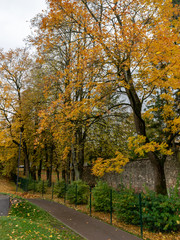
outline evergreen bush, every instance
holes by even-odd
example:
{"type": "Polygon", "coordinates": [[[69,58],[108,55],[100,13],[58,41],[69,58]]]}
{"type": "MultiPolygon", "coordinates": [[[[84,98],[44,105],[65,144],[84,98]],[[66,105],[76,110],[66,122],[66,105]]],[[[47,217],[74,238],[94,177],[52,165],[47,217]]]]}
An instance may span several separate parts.
{"type": "Polygon", "coordinates": [[[100,180],[92,190],[93,199],[92,206],[94,206],[94,209],[95,211],[110,212],[110,193],[111,187],[109,187],[107,183],[101,181],[100,180]]]}
{"type": "Polygon", "coordinates": [[[68,184],[67,191],[67,201],[68,199],[71,204],[86,204],[88,203],[89,191],[89,187],[86,183],[81,180],[80,180],[72,182],[69,186],[68,184]]]}
{"type": "Polygon", "coordinates": [[[47,192],[48,184],[48,182],[47,182],[40,180],[42,181],[39,181],[36,185],[36,191],[44,194],[45,193],[47,192]]]}
{"type": "Polygon", "coordinates": [[[63,198],[65,196],[66,190],[66,184],[65,180],[64,180],[57,182],[54,187],[54,193],[57,194],[58,199],[59,198],[63,198]]]}
{"type": "MultiPolygon", "coordinates": [[[[145,194],[142,194],[142,208],[143,226],[147,229],[154,232],[159,232],[157,231],[164,232],[177,231],[180,226],[180,199],[175,197],[175,198],[162,195],[158,195],[151,191],[150,191],[145,194]]],[[[127,223],[136,225],[140,224],[139,201],[138,196],[133,190],[129,189],[125,189],[120,192],[115,194],[115,198],[114,203],[115,213],[118,219],[127,223]]]]}
{"type": "Polygon", "coordinates": [[[143,218],[144,224],[146,228],[152,231],[159,231],[164,232],[177,231],[180,226],[180,200],[179,198],[175,198],[162,195],[158,195],[153,192],[149,192],[148,194],[144,195],[143,196],[143,218]]]}
{"type": "Polygon", "coordinates": [[[114,208],[117,218],[125,222],[126,223],[137,225],[139,224],[139,218],[140,220],[139,213],[139,206],[138,195],[136,194],[135,193],[133,189],[123,189],[119,192],[116,192],[114,199],[114,208]]]}

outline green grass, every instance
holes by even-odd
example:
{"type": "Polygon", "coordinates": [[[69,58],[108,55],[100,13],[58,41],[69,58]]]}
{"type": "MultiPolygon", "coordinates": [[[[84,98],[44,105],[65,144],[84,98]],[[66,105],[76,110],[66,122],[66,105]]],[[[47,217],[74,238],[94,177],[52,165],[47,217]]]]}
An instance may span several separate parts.
{"type": "Polygon", "coordinates": [[[16,240],[23,239],[30,240],[42,240],[49,239],[56,240],[60,239],[65,240],[82,240],[83,238],[79,236],[54,218],[49,214],[43,210],[23,199],[22,201],[12,205],[9,216],[5,217],[0,217],[0,240],[10,240],[8,239],[16,240]]]}

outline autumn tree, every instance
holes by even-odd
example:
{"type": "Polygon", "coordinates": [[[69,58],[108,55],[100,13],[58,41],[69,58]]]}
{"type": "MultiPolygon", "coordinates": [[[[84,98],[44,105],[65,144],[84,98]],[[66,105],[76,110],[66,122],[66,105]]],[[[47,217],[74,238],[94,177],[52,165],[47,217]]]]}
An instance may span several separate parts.
{"type": "MultiPolygon", "coordinates": [[[[39,150],[35,145],[37,134],[38,125],[40,120],[38,114],[44,103],[42,88],[42,80],[41,82],[42,74],[41,67],[33,62],[33,57],[24,49],[18,49],[14,50],[11,50],[7,53],[1,52],[1,73],[0,77],[1,81],[1,96],[0,107],[2,119],[1,122],[2,135],[1,140],[1,146],[3,146],[5,150],[4,156],[11,156],[7,162],[6,160],[7,166],[11,166],[8,171],[5,170],[7,174],[13,172],[13,168],[15,168],[17,164],[17,156],[20,139],[20,131],[22,134],[22,138],[21,145],[22,149],[21,154],[21,161],[24,160],[24,174],[27,176],[31,175],[35,180],[36,176],[36,167],[39,161],[37,157],[39,150]]],[[[4,158],[3,156],[2,160],[5,164],[4,158]]]]}
{"type": "MultiPolygon", "coordinates": [[[[66,166],[67,174],[69,174],[71,165],[71,170],[72,179],[82,178],[85,146],[88,132],[92,125],[101,119],[110,112],[113,107],[110,105],[115,100],[114,93],[114,87],[108,82],[111,77],[111,71],[110,67],[105,60],[103,60],[102,54],[98,47],[94,48],[94,41],[84,32],[82,32],[82,27],[76,24],[64,14],[60,16],[50,11],[43,15],[38,15],[32,22],[33,26],[37,28],[36,35],[29,40],[37,47],[39,55],[39,60],[43,65],[46,72],[46,77],[44,80],[45,85],[44,92],[49,106],[41,112],[42,119],[41,124],[41,129],[49,129],[59,147],[60,151],[64,150],[67,161],[66,166]],[[105,75],[107,70],[109,70],[109,74],[105,75]],[[104,85],[105,81],[108,84],[104,85]]],[[[121,105],[116,103],[116,107],[121,105]]]]}
{"type": "Polygon", "coordinates": [[[126,96],[134,114],[134,121],[137,134],[142,137],[141,142],[146,149],[146,153],[151,161],[154,169],[155,177],[155,188],[156,192],[166,194],[167,191],[164,170],[164,165],[167,154],[170,154],[169,149],[175,136],[177,136],[179,129],[179,119],[176,113],[172,113],[171,105],[166,104],[163,109],[163,116],[165,137],[160,144],[151,142],[147,132],[147,125],[143,116],[143,106],[146,100],[149,100],[153,94],[163,88],[167,90],[167,94],[161,95],[161,97],[166,99],[171,96],[174,90],[178,88],[178,75],[179,63],[178,59],[179,53],[179,37],[178,28],[179,18],[173,18],[174,14],[178,15],[178,7],[173,8],[172,1],[168,0],[164,1],[160,0],[156,1],[138,0],[133,1],[101,0],[83,0],[79,1],[59,0],[48,0],[50,6],[52,15],[60,18],[65,15],[80,27],[81,32],[90,36],[94,43],[94,49],[98,49],[111,67],[111,74],[121,92],[125,92],[126,96]]]}
{"type": "Polygon", "coordinates": [[[29,156],[27,144],[26,140],[24,136],[24,124],[25,124],[23,116],[23,101],[22,96],[24,91],[27,89],[28,85],[29,75],[29,71],[31,67],[32,62],[26,50],[24,49],[16,49],[15,51],[11,50],[5,54],[2,50],[0,53],[0,67],[1,73],[0,71],[1,90],[0,94],[1,96],[0,103],[0,107],[1,115],[4,121],[4,127],[3,131],[6,132],[5,136],[10,139],[11,145],[15,144],[19,148],[19,141],[20,131],[23,135],[22,140],[22,144],[23,152],[25,159],[25,163],[26,175],[30,174],[29,173],[29,156]]]}

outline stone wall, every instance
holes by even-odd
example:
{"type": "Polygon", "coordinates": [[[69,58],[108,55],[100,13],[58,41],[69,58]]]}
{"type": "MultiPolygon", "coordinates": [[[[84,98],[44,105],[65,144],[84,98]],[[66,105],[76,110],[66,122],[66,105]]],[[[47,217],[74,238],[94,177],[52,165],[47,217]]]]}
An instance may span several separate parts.
{"type": "MultiPolygon", "coordinates": [[[[139,191],[143,190],[145,186],[149,189],[154,190],[154,176],[153,169],[151,163],[148,159],[141,159],[143,160],[138,160],[131,162],[130,162],[125,166],[124,171],[120,174],[115,173],[107,174],[103,177],[103,180],[107,181],[110,185],[116,188],[118,187],[122,184],[126,186],[131,186],[138,191],[139,191]]],[[[165,164],[165,172],[167,184],[168,189],[169,188],[174,188],[174,185],[175,187],[177,180],[179,174],[180,177],[180,160],[176,160],[178,159],[174,157],[170,157],[172,158],[168,158],[165,164]]],[[[90,172],[90,168],[86,167],[84,176],[84,180],[88,182],[91,186],[95,184],[95,177],[92,176],[90,172]]]]}
{"type": "MultiPolygon", "coordinates": [[[[165,171],[167,187],[169,188],[173,188],[176,184],[177,183],[177,179],[178,177],[180,181],[180,159],[179,157],[177,158],[171,158],[167,159],[166,163],[165,164],[165,171]]],[[[179,190],[180,192],[180,187],[179,190]]]]}

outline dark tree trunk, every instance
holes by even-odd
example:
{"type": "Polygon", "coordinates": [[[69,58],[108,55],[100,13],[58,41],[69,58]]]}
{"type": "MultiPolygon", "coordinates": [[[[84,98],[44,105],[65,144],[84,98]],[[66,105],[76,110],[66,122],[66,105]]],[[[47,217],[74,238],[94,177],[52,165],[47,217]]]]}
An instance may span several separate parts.
{"type": "Polygon", "coordinates": [[[48,150],[47,144],[45,144],[45,155],[46,169],[46,180],[49,181],[50,173],[49,159],[48,150]]]}
{"type": "MultiPolygon", "coordinates": [[[[24,154],[24,176],[28,177],[27,178],[29,177],[30,169],[29,156],[26,143],[22,138],[22,150],[24,154]]],[[[12,142],[17,143],[18,147],[19,145],[20,144],[15,141],[12,142]]]]}
{"type": "Polygon", "coordinates": [[[71,170],[71,180],[74,181],[76,180],[75,172],[74,163],[72,163],[71,170]]]}
{"type": "Polygon", "coordinates": [[[71,156],[72,160],[71,173],[71,179],[72,181],[79,180],[77,178],[77,174],[75,170],[75,168],[77,165],[77,151],[76,146],[75,148],[73,144],[72,143],[71,150],[71,156]]]}
{"type": "Polygon", "coordinates": [[[68,156],[67,161],[66,174],[66,183],[69,184],[71,179],[69,178],[71,177],[70,174],[70,169],[71,157],[71,153],[69,153],[68,156]]]}
{"type": "Polygon", "coordinates": [[[50,159],[49,174],[49,180],[48,178],[49,186],[53,185],[52,184],[52,176],[53,162],[53,155],[54,147],[52,143],[50,151],[50,159]]]}
{"type": "Polygon", "coordinates": [[[24,169],[23,174],[25,177],[26,173],[26,163],[25,158],[23,162],[24,162],[24,169]]]}
{"type": "Polygon", "coordinates": [[[30,174],[33,180],[36,180],[36,166],[32,166],[30,169],[30,174]]]}
{"type": "Polygon", "coordinates": [[[167,158],[160,159],[156,156],[154,152],[149,152],[148,155],[149,158],[153,167],[154,173],[154,188],[155,192],[156,192],[163,195],[167,195],[167,188],[165,174],[164,169],[165,159],[167,158]]]}
{"type": "Polygon", "coordinates": [[[57,164],[55,171],[56,171],[57,179],[58,183],[60,180],[60,174],[58,169],[58,165],[57,164]]]}
{"type": "Polygon", "coordinates": [[[83,175],[84,165],[84,144],[86,136],[86,135],[85,131],[84,133],[82,127],[80,127],[77,132],[77,136],[78,150],[78,169],[79,179],[82,179],[83,175]]]}
{"type": "Polygon", "coordinates": [[[79,177],[81,180],[83,176],[84,164],[84,143],[82,143],[79,151],[79,160],[78,167],[79,173],[79,177]]]}
{"type": "Polygon", "coordinates": [[[26,143],[25,146],[23,143],[23,150],[25,157],[25,174],[26,178],[29,178],[30,170],[29,155],[27,151],[26,143]]]}
{"type": "Polygon", "coordinates": [[[38,179],[40,182],[41,178],[42,166],[42,159],[40,159],[38,171],[38,179]]]}
{"type": "MultiPolygon", "coordinates": [[[[145,122],[144,121],[141,114],[142,112],[142,104],[137,94],[131,77],[131,73],[129,69],[128,71],[125,72],[125,78],[130,87],[126,89],[126,92],[133,110],[134,117],[134,121],[136,129],[137,134],[147,137],[146,130],[145,122]]],[[[164,164],[165,160],[162,160],[156,156],[154,152],[149,152],[148,155],[149,160],[150,160],[154,170],[154,177],[155,175],[154,184],[154,188],[156,192],[163,195],[167,194],[167,189],[165,175],[164,168],[164,164]]],[[[146,141],[148,142],[149,141],[146,137],[146,141]]]]}
{"type": "Polygon", "coordinates": [[[36,171],[35,160],[36,156],[35,158],[36,154],[36,150],[34,148],[33,155],[32,165],[30,169],[30,174],[33,180],[34,180],[38,179],[36,177],[36,171]]]}
{"type": "Polygon", "coordinates": [[[62,179],[66,181],[66,170],[64,168],[62,171],[62,179]]]}

